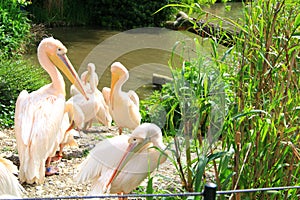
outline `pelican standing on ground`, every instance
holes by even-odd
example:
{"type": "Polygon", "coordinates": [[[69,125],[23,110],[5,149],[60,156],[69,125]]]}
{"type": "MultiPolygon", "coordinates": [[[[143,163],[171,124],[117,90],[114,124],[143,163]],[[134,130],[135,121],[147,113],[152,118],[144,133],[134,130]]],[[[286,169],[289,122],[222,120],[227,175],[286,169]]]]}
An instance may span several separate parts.
{"type": "Polygon", "coordinates": [[[12,163],[11,161],[4,158],[0,157],[0,200],[3,196],[3,198],[10,197],[17,198],[21,198],[23,193],[24,189],[19,183],[18,179],[17,178],[14,174],[17,174],[18,172],[17,166],[12,163]]]}
{"type": "MultiPolygon", "coordinates": [[[[78,106],[80,110],[74,110],[74,116],[78,115],[77,111],[80,111],[80,115],[82,112],[84,117],[82,122],[79,123],[85,123],[84,129],[86,129],[88,124],[91,124],[92,120],[95,118],[99,121],[105,125],[110,125],[111,121],[111,117],[109,113],[109,109],[104,100],[102,93],[97,89],[97,85],[95,85],[99,82],[97,81],[98,77],[96,73],[95,72],[95,66],[93,63],[89,63],[87,69],[88,67],[88,73],[83,77],[85,77],[86,85],[89,85],[89,89],[87,92],[89,99],[88,101],[85,100],[83,95],[79,94],[77,94],[69,99],[66,103],[71,103],[75,106],[76,105],[78,106]]],[[[81,125],[77,124],[76,124],[77,127],[81,125]]],[[[79,127],[82,128],[84,127],[79,127]]]]}
{"type": "Polygon", "coordinates": [[[77,182],[82,183],[89,181],[92,181],[92,188],[89,195],[98,195],[106,193],[114,193],[123,194],[129,193],[139,185],[149,174],[149,172],[153,172],[159,165],[166,161],[166,155],[161,151],[164,151],[166,147],[163,143],[161,130],[157,125],[149,123],[145,123],[140,125],[133,131],[131,135],[120,135],[99,142],[79,167],[79,171],[74,177],[77,182]]]}
{"type": "Polygon", "coordinates": [[[56,150],[59,144],[58,138],[61,138],[59,129],[60,129],[64,114],[65,100],[65,83],[61,74],[57,68],[57,66],[88,100],[79,78],[71,63],[66,55],[67,49],[60,41],[51,37],[42,40],[39,45],[37,51],[38,59],[41,65],[47,72],[50,75],[52,82],[29,94],[26,90],[22,91],[17,99],[15,113],[15,132],[20,163],[19,174],[19,178],[21,182],[26,182],[30,184],[35,183],[40,184],[44,182],[45,175],[52,175],[57,173],[57,169],[50,167],[51,157],[55,155],[56,150]]]}
{"type": "Polygon", "coordinates": [[[135,92],[131,90],[127,92],[122,91],[122,85],[127,81],[129,77],[129,72],[120,62],[116,62],[111,65],[111,83],[110,102],[109,106],[112,117],[119,129],[119,134],[121,134],[123,128],[128,128],[132,130],[136,128],[140,124],[141,118],[139,111],[139,97],[135,92]]]}
{"type": "Polygon", "coordinates": [[[63,150],[65,146],[76,147],[78,147],[78,145],[74,138],[74,135],[78,136],[79,134],[76,130],[72,129],[75,127],[76,122],[81,121],[83,121],[83,113],[82,116],[78,115],[77,114],[76,119],[73,113],[74,113],[74,109],[78,109],[76,106],[66,102],[65,107],[65,111],[61,125],[60,129],[59,130],[60,132],[58,136],[58,140],[60,141],[59,146],[59,151],[57,151],[55,156],[51,158],[51,161],[59,161],[62,159],[63,155],[63,150]]]}

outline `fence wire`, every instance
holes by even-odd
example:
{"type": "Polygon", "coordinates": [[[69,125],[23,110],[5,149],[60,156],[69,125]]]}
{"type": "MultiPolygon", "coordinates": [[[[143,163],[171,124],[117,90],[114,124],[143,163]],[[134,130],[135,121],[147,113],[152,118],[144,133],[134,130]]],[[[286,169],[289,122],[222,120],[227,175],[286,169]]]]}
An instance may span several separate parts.
{"type": "MultiPolygon", "coordinates": [[[[161,194],[131,194],[117,195],[111,194],[107,195],[91,196],[73,196],[53,197],[33,198],[23,198],[23,200],[53,200],[80,199],[95,199],[93,198],[102,199],[110,198],[108,199],[125,198],[133,198],[138,199],[150,197],[156,198],[161,197],[179,197],[200,196],[204,196],[206,191],[205,192],[206,188],[203,192],[193,192],[181,193],[161,194]]],[[[232,190],[220,191],[216,191],[215,194],[217,195],[221,195],[237,193],[254,193],[258,192],[275,191],[285,190],[296,189],[300,189],[300,186],[286,186],[282,187],[274,187],[266,188],[246,189],[232,190]]],[[[214,199],[207,198],[207,200],[212,200],[214,199]]]]}

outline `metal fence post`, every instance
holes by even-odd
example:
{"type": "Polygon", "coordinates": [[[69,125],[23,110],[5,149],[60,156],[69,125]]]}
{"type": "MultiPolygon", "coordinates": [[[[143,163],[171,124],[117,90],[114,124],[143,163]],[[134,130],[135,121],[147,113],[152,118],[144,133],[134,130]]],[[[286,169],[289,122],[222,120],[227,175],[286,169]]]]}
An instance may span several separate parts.
{"type": "Polygon", "coordinates": [[[206,183],[205,186],[203,196],[204,196],[204,200],[215,200],[216,198],[216,193],[217,185],[213,183],[206,183]]]}

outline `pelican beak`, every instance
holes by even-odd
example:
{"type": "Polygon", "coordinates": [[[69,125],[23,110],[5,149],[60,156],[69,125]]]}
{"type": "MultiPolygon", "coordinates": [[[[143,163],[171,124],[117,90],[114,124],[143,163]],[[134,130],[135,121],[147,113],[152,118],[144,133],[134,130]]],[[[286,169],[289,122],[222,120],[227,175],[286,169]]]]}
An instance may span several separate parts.
{"type": "MultiPolygon", "coordinates": [[[[110,102],[114,102],[112,101],[114,89],[115,85],[120,78],[120,75],[116,72],[111,72],[111,85],[110,98],[110,102]]],[[[113,104],[111,105],[113,106],[113,104]]],[[[113,107],[111,108],[113,109],[113,107]]]]}
{"type": "Polygon", "coordinates": [[[88,98],[80,80],[78,75],[73,66],[66,55],[67,54],[48,54],[48,55],[50,59],[66,76],[70,81],[71,83],[75,85],[75,86],[86,99],[88,100],[88,98]]]}
{"type": "Polygon", "coordinates": [[[114,172],[109,181],[107,185],[107,189],[108,187],[118,175],[130,160],[135,153],[138,153],[145,149],[146,149],[152,146],[152,142],[148,139],[146,139],[142,141],[144,142],[134,142],[130,143],[126,150],[126,151],[122,157],[117,167],[114,171],[114,172]]]}

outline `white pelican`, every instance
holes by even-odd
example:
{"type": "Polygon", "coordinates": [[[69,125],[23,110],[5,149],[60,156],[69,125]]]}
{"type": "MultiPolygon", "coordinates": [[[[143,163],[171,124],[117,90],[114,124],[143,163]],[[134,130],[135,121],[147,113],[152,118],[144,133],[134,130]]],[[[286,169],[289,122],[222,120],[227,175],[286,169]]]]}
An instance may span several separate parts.
{"type": "MultiPolygon", "coordinates": [[[[95,66],[93,63],[89,63],[88,66],[88,70],[83,73],[82,73],[81,77],[84,83],[88,85],[90,85],[90,91],[96,93],[100,100],[99,108],[97,113],[96,114],[96,120],[100,123],[104,125],[109,127],[111,125],[112,119],[112,118],[109,112],[109,108],[102,93],[98,90],[97,85],[98,87],[99,79],[97,74],[95,71],[95,66]],[[94,81],[93,85],[91,85],[90,81],[94,81]]],[[[91,127],[92,121],[92,120],[91,119],[89,123],[91,127]]]]}
{"type": "Polygon", "coordinates": [[[122,85],[127,81],[129,77],[129,72],[120,62],[116,62],[111,65],[111,84],[110,101],[109,106],[112,117],[116,124],[119,128],[119,133],[122,134],[122,128],[128,128],[132,130],[136,128],[140,124],[141,118],[139,111],[139,98],[137,94],[133,91],[126,92],[122,91],[122,85]]]}
{"type": "MultiPolygon", "coordinates": [[[[89,63],[87,69],[87,71],[83,72],[81,75],[81,80],[82,80],[84,84],[92,84],[89,82],[93,81],[94,86],[96,86],[99,84],[99,80],[98,76],[96,72],[95,65],[93,63],[89,63]]],[[[90,88],[92,93],[93,92],[94,92],[95,87],[94,88],[90,88]]]]}
{"type": "Polygon", "coordinates": [[[154,171],[157,167],[165,161],[167,157],[162,151],[164,151],[166,147],[163,143],[161,130],[157,125],[149,123],[140,124],[130,135],[120,135],[99,142],[79,167],[79,172],[74,177],[78,183],[83,183],[88,181],[92,181],[92,187],[89,195],[98,195],[106,193],[114,193],[123,194],[129,193],[134,189],[147,177],[149,173],[154,171]]]}
{"type": "MultiPolygon", "coordinates": [[[[62,159],[63,155],[63,150],[65,146],[78,147],[78,145],[74,138],[74,135],[79,135],[79,133],[75,130],[73,129],[75,125],[76,121],[80,121],[82,119],[78,119],[79,115],[77,115],[77,118],[74,118],[74,110],[77,107],[69,103],[66,103],[65,106],[65,111],[61,125],[60,129],[58,130],[60,131],[58,140],[59,142],[59,150],[54,157],[51,158],[51,161],[58,161],[62,159]]],[[[82,116],[81,116],[82,118],[84,117],[82,116]]]]}
{"type": "MultiPolygon", "coordinates": [[[[99,79],[95,69],[95,65],[93,63],[89,63],[86,71],[83,72],[80,77],[82,77],[81,78],[83,85],[84,88],[87,93],[93,93],[95,88],[96,88],[99,82],[99,79]],[[91,75],[94,82],[93,83],[95,87],[91,88],[90,83],[91,79],[91,75]]],[[[71,85],[70,90],[71,97],[72,96],[73,96],[80,93],[74,85],[71,85]]]]}
{"type": "MultiPolygon", "coordinates": [[[[85,128],[87,128],[87,124],[91,124],[92,120],[95,118],[101,123],[107,126],[110,126],[112,120],[110,115],[108,106],[106,104],[102,94],[97,88],[98,78],[97,74],[95,72],[95,66],[93,63],[89,63],[87,69],[88,67],[88,72],[84,77],[84,81],[88,84],[90,89],[87,92],[89,99],[87,102],[82,95],[78,94],[70,98],[67,102],[71,102],[73,105],[77,105],[80,109],[81,114],[82,112],[84,117],[82,122],[80,122],[85,124],[85,128]]],[[[76,110],[74,110],[74,116],[78,115],[76,110]]],[[[79,127],[81,125],[75,124],[79,127]]]]}
{"type": "Polygon", "coordinates": [[[17,166],[14,165],[11,161],[4,158],[0,157],[0,200],[3,196],[3,198],[10,196],[11,197],[17,198],[21,198],[23,193],[24,189],[19,183],[18,179],[17,178],[14,174],[17,174],[18,172],[17,166]]]}
{"type": "Polygon", "coordinates": [[[17,99],[15,113],[15,130],[18,152],[20,161],[19,178],[21,182],[26,182],[30,184],[35,183],[40,184],[44,182],[45,175],[52,175],[57,173],[57,169],[50,167],[51,157],[54,155],[59,144],[58,138],[61,138],[59,129],[61,125],[64,114],[65,100],[65,83],[61,74],[56,67],[60,69],[72,83],[76,85],[80,92],[87,98],[78,76],[72,65],[66,55],[67,49],[60,41],[51,37],[42,40],[39,45],[37,53],[40,64],[47,72],[50,75],[52,82],[29,94],[26,90],[22,91],[17,99]],[[46,170],[45,167],[45,161],[46,163],[46,170]]]}

